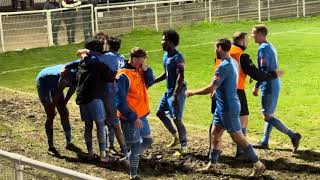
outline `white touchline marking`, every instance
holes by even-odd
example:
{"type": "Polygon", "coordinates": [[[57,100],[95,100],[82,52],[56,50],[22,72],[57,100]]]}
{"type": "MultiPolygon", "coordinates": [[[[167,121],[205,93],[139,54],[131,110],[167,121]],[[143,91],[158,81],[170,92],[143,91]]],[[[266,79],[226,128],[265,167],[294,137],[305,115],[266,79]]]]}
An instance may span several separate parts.
{"type": "Polygon", "coordinates": [[[44,65],[31,67],[27,68],[17,69],[9,70],[0,72],[0,75],[13,72],[25,71],[26,70],[34,69],[42,67],[52,66],[56,64],[52,64],[50,65],[44,65]]]}

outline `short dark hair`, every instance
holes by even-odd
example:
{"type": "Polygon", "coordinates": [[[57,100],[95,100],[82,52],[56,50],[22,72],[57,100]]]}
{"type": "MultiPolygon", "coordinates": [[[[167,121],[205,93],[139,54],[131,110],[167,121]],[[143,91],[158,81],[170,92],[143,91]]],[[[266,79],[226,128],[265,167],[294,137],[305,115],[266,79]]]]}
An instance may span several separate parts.
{"type": "Polygon", "coordinates": [[[162,35],[165,36],[165,40],[172,42],[174,45],[174,46],[178,46],[179,44],[179,42],[180,38],[178,33],[174,30],[168,30],[164,31],[162,35]]]}
{"type": "Polygon", "coordinates": [[[145,58],[147,57],[147,53],[146,52],[143,48],[135,47],[131,49],[130,56],[132,58],[145,58]]]}
{"type": "Polygon", "coordinates": [[[108,39],[108,35],[106,33],[102,32],[99,32],[95,34],[94,38],[98,39],[99,41],[103,41],[103,42],[108,39]]]}
{"type": "Polygon", "coordinates": [[[225,51],[226,51],[226,52],[230,50],[231,46],[231,42],[230,40],[226,38],[221,38],[223,39],[218,39],[216,43],[216,46],[217,48],[220,47],[225,51]]]}
{"type": "Polygon", "coordinates": [[[85,44],[85,48],[91,51],[102,53],[104,49],[104,45],[103,41],[101,41],[95,38],[90,37],[86,40],[85,44]]]}
{"type": "Polygon", "coordinates": [[[260,33],[265,36],[267,36],[268,33],[268,29],[266,25],[261,24],[259,25],[254,26],[254,28],[256,32],[256,33],[260,33]]]}
{"type": "Polygon", "coordinates": [[[108,38],[107,43],[108,44],[111,51],[118,51],[120,49],[121,43],[121,39],[116,37],[112,37],[112,36],[108,38]]]}
{"type": "Polygon", "coordinates": [[[248,33],[242,32],[236,32],[235,34],[234,32],[233,39],[234,44],[235,43],[239,43],[239,41],[243,40],[247,34],[248,33]]]}

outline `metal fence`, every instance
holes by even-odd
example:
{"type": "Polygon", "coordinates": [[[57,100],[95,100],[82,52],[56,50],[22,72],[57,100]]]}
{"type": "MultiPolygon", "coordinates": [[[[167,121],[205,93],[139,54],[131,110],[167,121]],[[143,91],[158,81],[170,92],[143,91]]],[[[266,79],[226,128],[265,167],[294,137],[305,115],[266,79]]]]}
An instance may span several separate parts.
{"type": "Polygon", "coordinates": [[[51,46],[57,44],[64,44],[83,41],[86,37],[91,36],[94,30],[93,7],[92,5],[85,5],[75,9],[69,9],[65,8],[49,10],[29,11],[20,12],[0,13],[0,43],[2,52],[14,50],[18,50],[31,48],[51,46]]]}
{"type": "Polygon", "coordinates": [[[320,0],[169,0],[164,1],[144,2],[137,2],[126,4],[122,4],[93,7],[92,5],[86,5],[73,9],[62,8],[62,9],[17,12],[5,13],[0,13],[0,52],[40,47],[52,46],[56,44],[64,44],[83,41],[89,36],[98,31],[104,31],[114,35],[131,32],[134,28],[145,28],[159,30],[170,28],[174,28],[181,25],[205,20],[210,21],[227,21],[254,20],[258,21],[289,17],[302,17],[320,14],[320,0]]]}
{"type": "Polygon", "coordinates": [[[7,151],[0,150],[0,180],[34,180],[53,179],[51,180],[60,179],[67,180],[71,179],[84,180],[103,180],[99,178],[81,173],[67,169],[52,165],[31,159],[24,156],[13,153],[5,152],[7,151]]]}

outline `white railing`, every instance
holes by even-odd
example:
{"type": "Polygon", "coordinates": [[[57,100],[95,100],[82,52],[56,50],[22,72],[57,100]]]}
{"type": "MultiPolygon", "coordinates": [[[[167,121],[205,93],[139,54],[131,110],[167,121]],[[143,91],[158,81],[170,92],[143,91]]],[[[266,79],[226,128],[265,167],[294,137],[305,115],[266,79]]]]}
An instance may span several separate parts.
{"type": "MultiPolygon", "coordinates": [[[[71,170],[56,166],[45,163],[31,159],[21,155],[0,150],[0,159],[5,159],[1,161],[0,162],[0,172],[4,173],[0,176],[3,177],[9,180],[23,180],[25,176],[30,177],[30,175],[34,175],[34,177],[28,178],[25,179],[32,179],[37,178],[41,179],[41,175],[37,175],[26,171],[25,166],[39,170],[42,170],[48,173],[51,173],[59,177],[81,180],[103,180],[103,179],[88,175],[71,170]],[[8,168],[6,170],[2,170],[6,168],[8,168]]],[[[53,178],[48,178],[51,179],[55,179],[53,178]]]]}
{"type": "Polygon", "coordinates": [[[63,45],[64,44],[76,42],[81,42],[87,37],[92,36],[94,29],[93,5],[85,5],[74,9],[62,8],[58,9],[46,10],[28,11],[18,12],[0,13],[0,44],[2,52],[14,50],[51,46],[57,44],[63,45]]]}
{"type": "Polygon", "coordinates": [[[57,44],[65,44],[75,42],[81,42],[94,33],[98,31],[104,31],[110,34],[114,35],[131,32],[135,28],[145,28],[159,30],[170,28],[175,28],[181,25],[205,20],[210,21],[228,21],[251,20],[261,21],[287,17],[302,17],[320,14],[320,0],[167,0],[148,2],[141,2],[137,1],[121,4],[113,4],[95,7],[88,5],[81,6],[75,9],[68,9],[64,8],[51,10],[44,10],[20,12],[0,13],[0,52],[39,47],[45,47],[57,44]]]}
{"type": "Polygon", "coordinates": [[[151,28],[156,30],[175,27],[175,25],[193,22],[206,20],[208,12],[207,5],[208,1],[196,1],[192,3],[188,3],[182,4],[182,3],[191,1],[189,0],[173,0],[169,1],[162,1],[143,3],[126,4],[98,7],[95,8],[95,21],[97,31],[105,31],[111,34],[120,34],[124,33],[129,32],[135,28],[151,28]]]}

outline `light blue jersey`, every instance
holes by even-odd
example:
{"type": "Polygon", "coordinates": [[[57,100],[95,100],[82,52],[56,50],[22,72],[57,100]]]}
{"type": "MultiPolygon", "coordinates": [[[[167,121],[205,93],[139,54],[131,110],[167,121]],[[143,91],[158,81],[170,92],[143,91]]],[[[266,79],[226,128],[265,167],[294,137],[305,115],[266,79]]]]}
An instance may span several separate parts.
{"type": "Polygon", "coordinates": [[[216,97],[216,108],[213,123],[222,127],[230,133],[237,132],[241,130],[240,117],[240,103],[237,92],[237,83],[239,75],[239,68],[237,63],[234,59],[230,58],[222,61],[222,62],[218,67],[215,73],[214,78],[214,84],[218,86],[218,87],[215,93],[216,97]]]}
{"type": "MultiPolygon", "coordinates": [[[[260,44],[258,51],[258,55],[257,59],[259,70],[266,72],[269,72],[274,71],[278,69],[278,65],[277,52],[273,45],[267,42],[260,44]]],[[[271,94],[277,95],[280,89],[280,82],[279,77],[275,79],[266,81],[258,82],[257,81],[256,87],[260,87],[262,95],[263,96],[265,96],[271,94]]]]}
{"type": "Polygon", "coordinates": [[[239,75],[239,68],[237,63],[234,59],[230,58],[223,61],[222,62],[218,67],[215,73],[214,79],[215,83],[215,84],[219,86],[216,91],[217,105],[217,111],[222,112],[232,110],[235,108],[239,108],[238,105],[239,101],[237,91],[237,83],[239,75]]]}
{"type": "MultiPolygon", "coordinates": [[[[272,114],[275,112],[278,99],[280,90],[280,80],[281,79],[278,78],[271,80],[266,81],[258,82],[257,81],[256,87],[260,87],[261,91],[261,100],[262,112],[265,114],[272,114]]],[[[267,42],[260,44],[258,51],[258,57],[257,59],[259,70],[266,72],[275,71],[278,67],[277,51],[276,50],[273,46],[273,45],[267,42]]]]}

